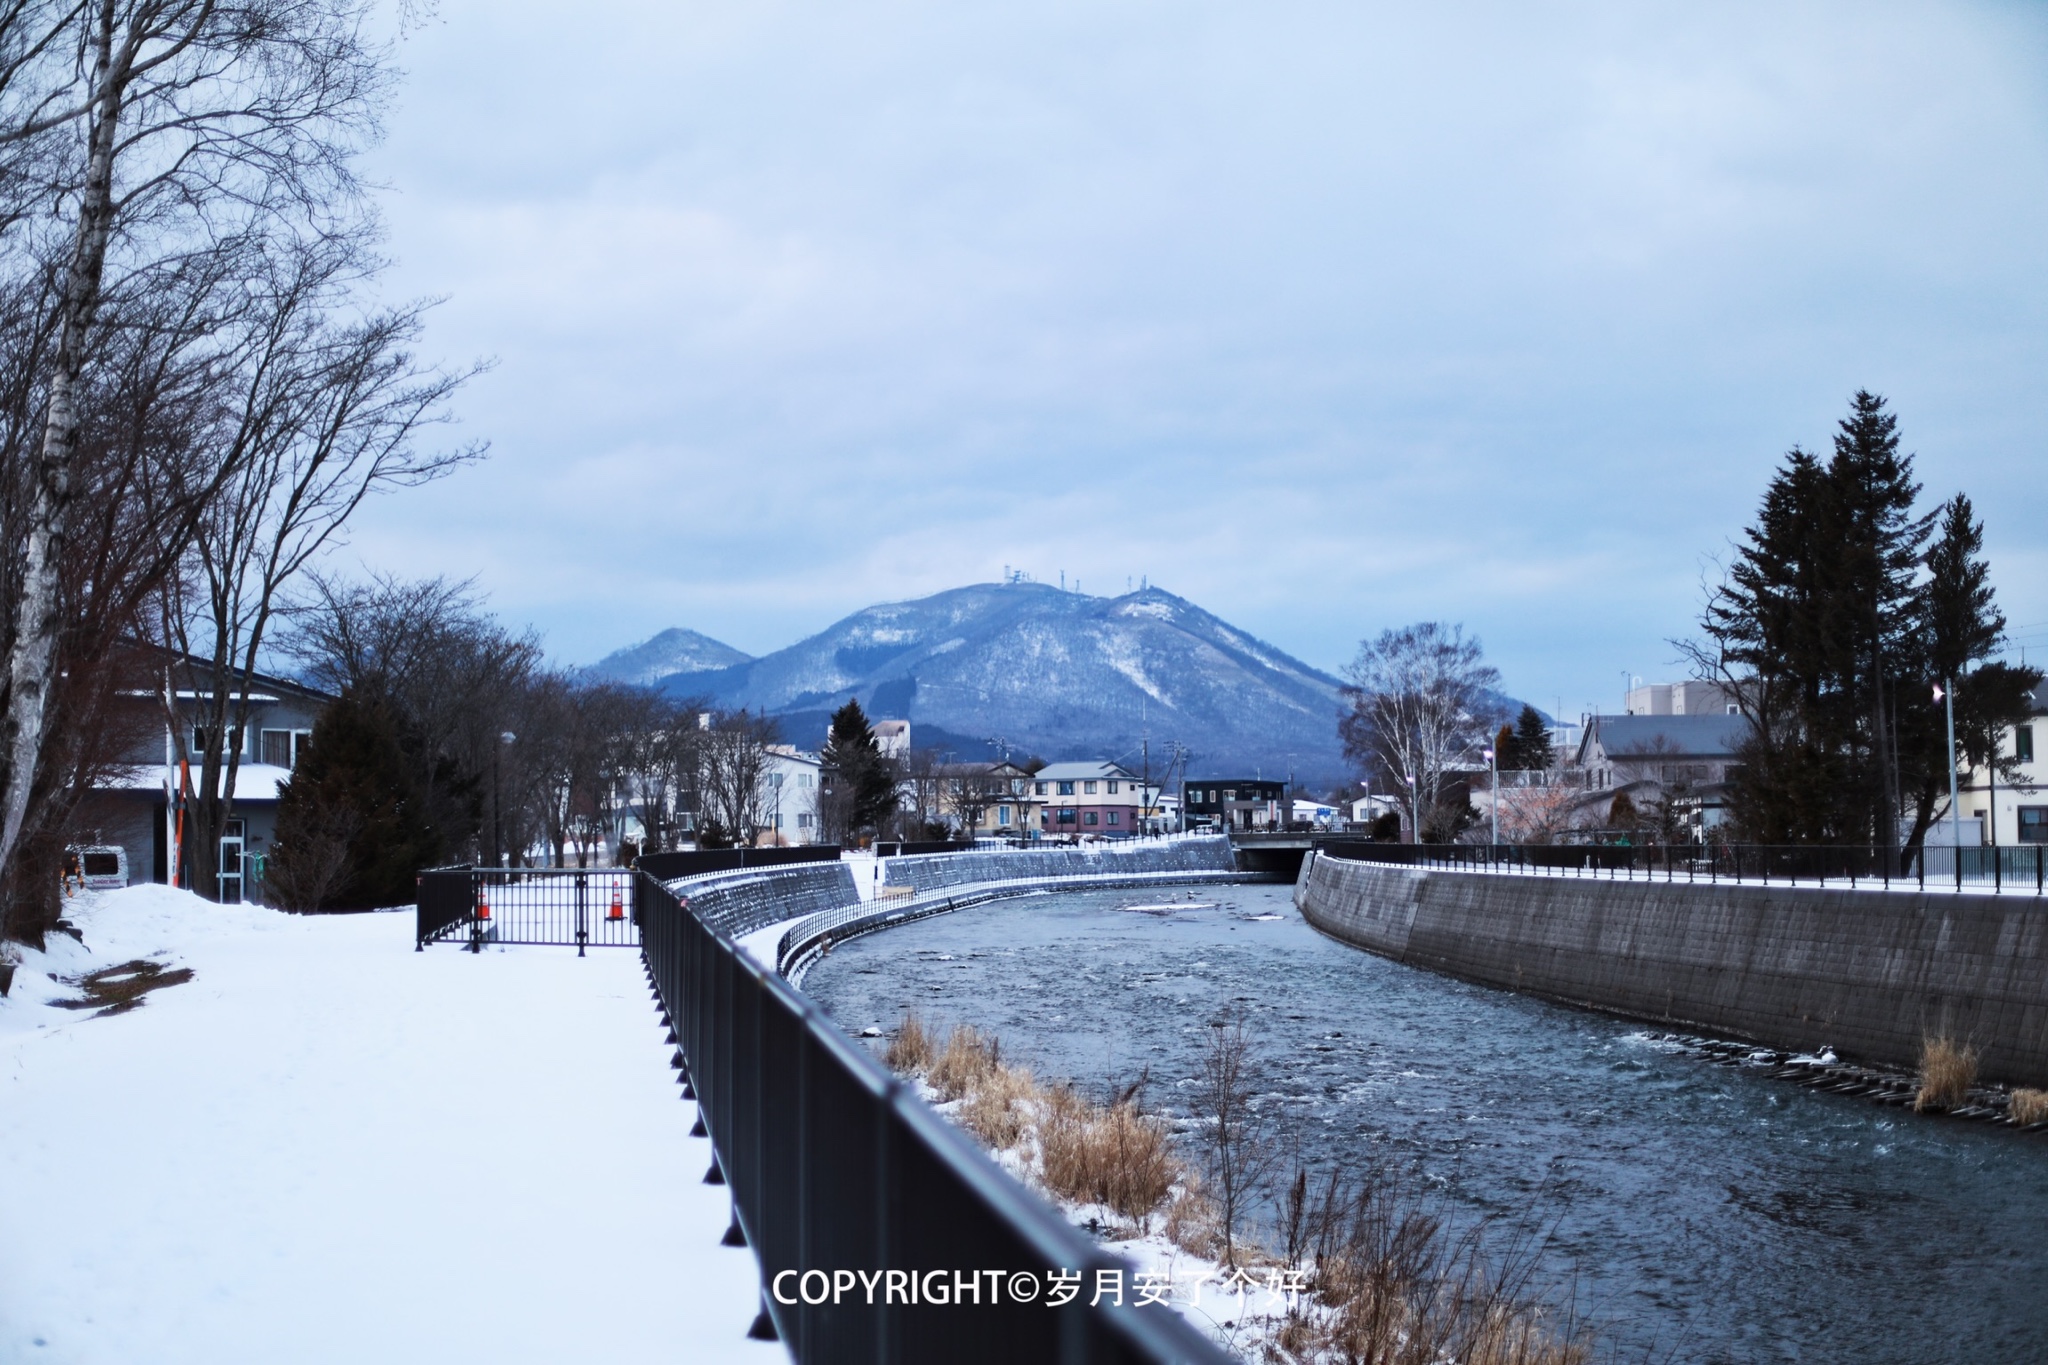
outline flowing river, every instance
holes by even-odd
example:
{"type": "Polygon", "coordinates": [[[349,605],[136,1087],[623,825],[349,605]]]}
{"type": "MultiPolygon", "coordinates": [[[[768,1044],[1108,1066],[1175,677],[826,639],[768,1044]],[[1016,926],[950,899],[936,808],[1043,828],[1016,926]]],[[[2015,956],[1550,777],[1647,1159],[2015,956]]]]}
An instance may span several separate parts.
{"type": "Polygon", "coordinates": [[[2048,1140],[1806,1090],[1679,1052],[1650,1028],[1425,973],[1325,939],[1302,921],[1285,886],[1249,885],[1037,896],[976,907],[847,942],[810,971],[804,986],[844,1027],[893,1029],[906,1010],[998,1034],[1005,1054],[1098,1092],[1149,1071],[1151,1103],[1180,1112],[1211,1021],[1236,1007],[1247,1012],[1261,1056],[1263,1103],[1289,1114],[1311,1166],[1357,1162],[1374,1150],[1412,1164],[1453,1206],[1550,1240],[1543,1271],[1553,1287],[1567,1284],[1609,1357],[1622,1360],[1872,1362],[2048,1360],[2048,1140]]]}

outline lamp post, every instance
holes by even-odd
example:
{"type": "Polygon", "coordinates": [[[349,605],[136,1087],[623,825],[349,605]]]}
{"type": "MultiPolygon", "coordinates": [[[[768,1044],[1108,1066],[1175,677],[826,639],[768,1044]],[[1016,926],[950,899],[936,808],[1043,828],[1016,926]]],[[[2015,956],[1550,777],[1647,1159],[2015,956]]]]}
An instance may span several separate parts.
{"type": "Polygon", "coordinates": [[[1497,847],[1499,843],[1499,796],[1497,754],[1495,747],[1490,746],[1482,751],[1489,763],[1491,782],[1491,807],[1492,844],[1497,847]]]}
{"type": "Polygon", "coordinates": [[[1944,683],[1934,688],[1934,699],[1945,703],[1947,728],[1949,786],[1950,790],[1952,844],[1958,850],[1957,859],[1961,848],[1959,791],[1955,755],[1956,751],[1952,688],[1952,681],[1944,679],[1944,683]]]}
{"type": "Polygon", "coordinates": [[[493,750],[493,866],[504,866],[504,858],[501,807],[501,771],[500,756],[505,746],[515,742],[517,736],[512,732],[506,731],[501,733],[493,750]]]}

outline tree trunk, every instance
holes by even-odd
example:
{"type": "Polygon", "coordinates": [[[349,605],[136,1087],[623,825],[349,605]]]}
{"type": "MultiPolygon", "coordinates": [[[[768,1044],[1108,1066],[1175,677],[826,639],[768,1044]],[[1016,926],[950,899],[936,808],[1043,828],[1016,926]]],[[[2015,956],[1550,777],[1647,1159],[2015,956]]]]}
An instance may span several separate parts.
{"type": "Polygon", "coordinates": [[[4,804],[0,804],[0,870],[8,867],[19,844],[41,758],[63,612],[59,589],[59,567],[66,551],[73,491],[72,475],[79,435],[78,392],[88,338],[99,300],[112,216],[111,186],[121,95],[127,73],[112,72],[112,30],[104,27],[95,36],[95,106],[87,171],[82,188],[74,247],[59,305],[61,322],[43,437],[36,464],[27,545],[13,643],[7,663],[9,690],[0,734],[4,734],[7,764],[4,804]]]}

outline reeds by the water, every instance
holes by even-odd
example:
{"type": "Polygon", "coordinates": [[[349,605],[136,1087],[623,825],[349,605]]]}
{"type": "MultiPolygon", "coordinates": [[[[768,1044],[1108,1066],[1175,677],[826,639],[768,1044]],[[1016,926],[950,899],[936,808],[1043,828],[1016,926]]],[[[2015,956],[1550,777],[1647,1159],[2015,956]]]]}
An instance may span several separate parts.
{"type": "Polygon", "coordinates": [[[1916,1112],[1952,1109],[1964,1104],[1976,1077],[1977,1055],[1973,1048],[1944,1034],[1924,1039],[1920,1069],[1921,1083],[1914,1105],[1916,1112]]]}
{"type": "Polygon", "coordinates": [[[1277,1251],[1240,1228],[1226,1238],[1221,1212],[1162,1117],[1144,1110],[1141,1082],[1100,1102],[1067,1085],[1043,1083],[1025,1067],[1003,1062],[998,1040],[965,1024],[952,1029],[943,1042],[914,1015],[907,1015],[885,1054],[892,1068],[922,1077],[943,1101],[957,1101],[956,1121],[997,1152],[1013,1153],[1045,1191],[1070,1205],[1107,1209],[1128,1223],[1123,1235],[1157,1232],[1192,1255],[1214,1259],[1231,1253],[1247,1270],[1298,1269],[1308,1290],[1293,1309],[1274,1315],[1246,1341],[1258,1359],[1292,1365],[1446,1365],[1582,1365],[1592,1354],[1583,1328],[1570,1314],[1554,1311],[1534,1289],[1535,1255],[1524,1242],[1482,1236],[1483,1228],[1457,1230],[1416,1184],[1376,1161],[1314,1180],[1298,1169],[1281,1193],[1277,1251]]]}
{"type": "Polygon", "coordinates": [[[2022,1126],[2048,1121],[2048,1091],[2038,1089],[2020,1088],[2010,1092],[2008,1115],[2013,1122],[2022,1126]]]}

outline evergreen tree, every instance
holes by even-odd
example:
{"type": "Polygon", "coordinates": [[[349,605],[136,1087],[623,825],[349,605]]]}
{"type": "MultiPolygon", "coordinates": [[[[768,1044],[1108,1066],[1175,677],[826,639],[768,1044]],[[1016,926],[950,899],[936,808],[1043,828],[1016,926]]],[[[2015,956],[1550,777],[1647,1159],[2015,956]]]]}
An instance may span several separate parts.
{"type": "Polygon", "coordinates": [[[1546,770],[1552,766],[1555,760],[1549,729],[1542,716],[1532,705],[1524,704],[1516,720],[1514,732],[1514,749],[1518,769],[1530,771],[1546,770]]]}
{"type": "Polygon", "coordinates": [[[1495,766],[1500,771],[1519,771],[1525,766],[1520,760],[1516,732],[1510,724],[1502,724],[1494,740],[1495,766]]]}
{"type": "Polygon", "coordinates": [[[304,910],[367,909],[407,904],[414,897],[417,873],[442,861],[448,853],[442,831],[428,818],[428,799],[413,758],[407,751],[396,709],[376,690],[351,687],[319,717],[307,749],[290,779],[280,788],[275,846],[266,870],[266,883],[285,908],[304,910]]]}
{"type": "MultiPolygon", "coordinates": [[[[1742,836],[1763,843],[1872,843],[1893,848],[1917,843],[1946,791],[1946,734],[1928,701],[1933,682],[1954,678],[1960,703],[1969,665],[1990,655],[2003,630],[1981,557],[1982,537],[1967,498],[1959,496],[1931,514],[1914,514],[1920,487],[1882,399],[1859,391],[1826,463],[1795,447],[1766,491],[1758,516],[1701,624],[1716,650],[1700,658],[1736,688],[1751,728],[1728,779],[1731,813],[1742,836]]],[[[1995,676],[1979,689],[1990,704],[1995,676]]]]}
{"type": "Polygon", "coordinates": [[[893,764],[880,752],[869,721],[857,700],[850,700],[834,713],[821,758],[823,767],[831,771],[839,837],[850,842],[865,829],[879,828],[896,802],[896,777],[893,764]]]}

